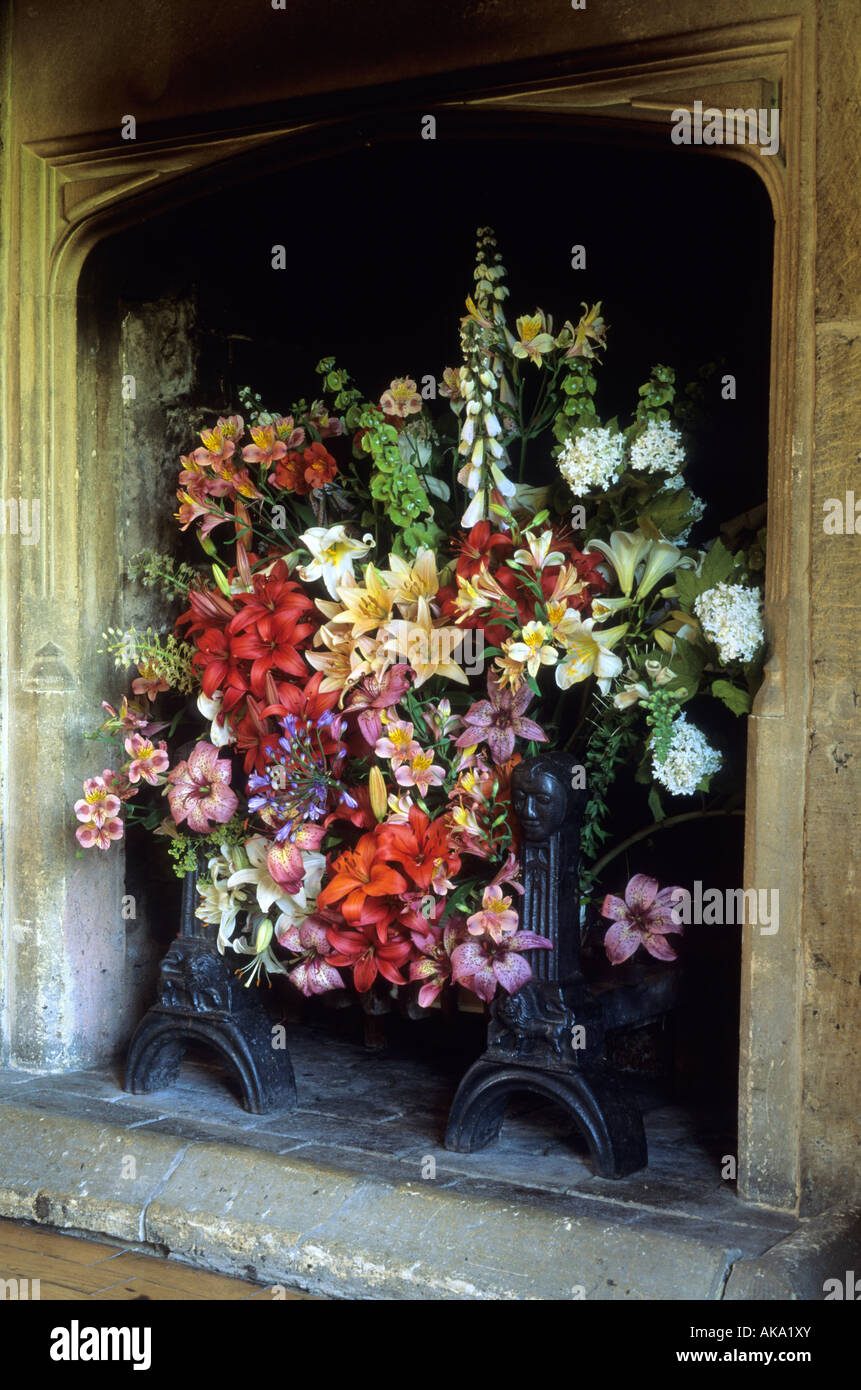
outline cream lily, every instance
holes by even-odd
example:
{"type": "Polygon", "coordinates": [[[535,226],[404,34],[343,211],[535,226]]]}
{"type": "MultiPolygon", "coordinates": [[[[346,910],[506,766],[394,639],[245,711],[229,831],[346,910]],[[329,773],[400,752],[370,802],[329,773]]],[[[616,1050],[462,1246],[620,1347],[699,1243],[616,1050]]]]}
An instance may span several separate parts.
{"type": "Polygon", "coordinates": [[[636,567],[646,557],[653,542],[640,531],[629,533],[618,530],[613,532],[609,543],[594,538],[587,546],[586,551],[597,550],[608,560],[616,574],[623,594],[628,597],[633,589],[636,567]]]}

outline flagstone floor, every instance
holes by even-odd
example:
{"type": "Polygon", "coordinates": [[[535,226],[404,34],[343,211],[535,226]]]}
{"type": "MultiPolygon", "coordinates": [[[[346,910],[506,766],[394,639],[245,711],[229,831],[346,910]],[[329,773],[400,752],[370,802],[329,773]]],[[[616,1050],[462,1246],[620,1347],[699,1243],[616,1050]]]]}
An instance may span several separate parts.
{"type": "MultiPolygon", "coordinates": [[[[386,1050],[367,1050],[358,1038],[297,1024],[287,1029],[299,1096],[296,1109],[256,1116],[242,1110],[229,1078],[206,1057],[188,1058],[174,1087],[144,1096],[124,1092],[120,1067],[53,1076],[0,1070],[0,1214],[106,1236],[123,1235],[119,1249],[132,1243],[259,1284],[270,1281],[334,1297],[359,1297],[356,1280],[372,1278],[372,1297],[559,1297],[558,1287],[585,1281],[588,1297],[718,1297],[733,1261],[757,1256],[797,1228],[793,1218],[746,1207],[722,1175],[725,1157],[735,1152],[729,1131],[718,1118],[693,1115],[641,1085],[650,1166],[618,1182],[594,1176],[585,1146],[561,1114],[526,1097],[507,1114],[500,1141],[475,1155],[451,1153],[442,1147],[448,1106],[471,1057],[396,1042],[386,1050]],[[123,1182],[119,1156],[138,1167],[138,1183],[123,1182]],[[487,1231],[476,1246],[465,1233],[487,1231]]],[[[118,1274],[116,1247],[95,1265],[97,1280],[118,1274]]],[[[158,1284],[151,1274],[129,1267],[131,1277],[158,1284]]]]}

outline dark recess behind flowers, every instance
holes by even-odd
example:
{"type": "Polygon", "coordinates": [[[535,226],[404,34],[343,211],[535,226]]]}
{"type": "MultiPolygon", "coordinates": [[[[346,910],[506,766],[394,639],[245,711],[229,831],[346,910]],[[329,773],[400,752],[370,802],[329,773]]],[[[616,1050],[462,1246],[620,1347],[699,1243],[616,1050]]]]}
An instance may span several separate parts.
{"type": "MultiPolygon", "coordinates": [[[[772,217],[762,183],[742,166],[668,149],[608,145],[552,129],[535,138],[384,141],[252,179],[146,220],[97,248],[81,284],[97,295],[100,315],[172,297],[196,305],[199,379],[194,395],[206,418],[238,406],[237,387],[250,384],[269,409],[287,412],[294,400],[318,394],[314,363],[330,354],[376,397],[395,375],[435,376],[460,360],[457,326],[471,282],[476,225],[493,225],[509,276],[509,319],[540,306],[560,325],[579,318],[581,301],[601,299],[609,330],[597,397],[601,415],[631,417],[640,385],[656,362],[674,366],[682,386],[707,362],[720,364],[706,385],[704,421],[691,438],[688,479],[709,508],[695,535],[715,534],[721,522],[766,498],[772,217]],[[720,377],[735,376],[737,400],[721,400],[720,377]],[[586,270],[571,269],[572,246],[585,246],[586,270]],[[286,247],[287,269],[272,269],[272,247],[286,247]]],[[[738,1005],[738,928],[715,926],[688,935],[682,1019],[685,1079],[730,1094],[735,1082],[738,1005]]],[[[690,825],[637,847],[635,862],[620,857],[611,890],[620,891],[631,871],[652,872],[665,883],[701,879],[709,886],[734,887],[741,883],[741,820],[690,825]]],[[[709,719],[698,709],[698,721],[715,743],[730,748],[734,717],[710,701],[709,719]]],[[[527,482],[542,483],[554,476],[548,441],[543,451],[531,447],[527,482]]],[[[648,819],[639,801],[614,824],[614,841],[648,819]]],[[[743,762],[723,774],[743,784],[743,762]]]]}

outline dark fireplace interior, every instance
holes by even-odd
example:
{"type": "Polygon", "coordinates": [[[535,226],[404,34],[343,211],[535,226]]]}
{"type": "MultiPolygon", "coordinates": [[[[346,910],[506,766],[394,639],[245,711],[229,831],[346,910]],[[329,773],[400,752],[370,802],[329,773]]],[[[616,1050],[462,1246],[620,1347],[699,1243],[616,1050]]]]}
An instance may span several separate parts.
{"type": "MultiPolygon", "coordinates": [[[[689,480],[709,506],[693,540],[714,536],[723,522],[766,499],[772,217],[762,183],[744,166],[629,135],[624,143],[573,123],[509,119],[435,139],[368,139],[327,157],[260,170],[249,164],[237,180],[211,175],[210,191],[163,211],[146,213],[135,226],[104,241],[89,259],[81,283],[82,347],[97,356],[108,389],[99,407],[106,470],[123,471],[128,556],[143,545],[176,549],[174,481],[179,455],[194,446],[196,429],[238,406],[237,389],[248,384],[272,411],[317,394],[316,361],[330,354],[376,399],[394,375],[436,376],[459,360],[457,325],[472,284],[475,226],[493,225],[508,273],[510,317],[541,307],[559,324],[599,298],[610,329],[597,398],[604,417],[634,412],[638,388],[656,362],[673,365],[681,383],[702,377],[703,422],[691,430],[689,480]],[[135,370],[134,351],[151,353],[134,401],[120,403],[120,377],[135,370]],[[721,377],[735,377],[736,399],[722,400],[721,377]],[[272,248],[286,249],[286,270],[272,269],[272,248]],[[586,248],[586,268],[570,267],[575,245],[586,248]]],[[[737,1087],[740,947],[743,927],[701,925],[682,937],[677,965],[648,964],[680,973],[679,998],[673,1013],[613,1037],[613,1055],[651,1102],[674,1097],[693,1109],[733,1115],[737,1087]]],[[[305,1003],[284,988],[271,991],[272,1012],[376,1046],[450,1055],[461,1070],[483,1046],[482,1015],[461,1010],[413,1020],[398,1011],[373,1017],[347,1001],[305,1003]]],[[[743,884],[741,816],[687,824],[645,840],[607,869],[601,891],[619,893],[633,872],[652,873],[660,882],[735,887],[743,884]]],[[[129,952],[149,979],[157,958],[177,931],[178,884],[151,838],[129,834],[126,887],[140,903],[129,952]]],[[[744,789],[744,747],[734,715],[716,706],[698,721],[712,744],[733,750],[726,782],[744,789]]],[[[593,932],[584,964],[595,983],[634,983],[643,968],[630,962],[611,971],[593,932]]],[[[619,801],[613,838],[620,841],[648,819],[642,786],[619,801]]],[[[127,590],[112,621],[154,621],[170,611],[127,590]]],[[[549,477],[550,455],[531,459],[536,484],[549,477]]]]}

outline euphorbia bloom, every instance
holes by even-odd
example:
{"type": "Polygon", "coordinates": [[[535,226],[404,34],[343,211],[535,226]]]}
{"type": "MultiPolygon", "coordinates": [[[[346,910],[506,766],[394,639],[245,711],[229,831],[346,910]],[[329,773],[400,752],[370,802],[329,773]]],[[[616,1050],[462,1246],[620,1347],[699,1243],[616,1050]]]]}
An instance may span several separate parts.
{"type": "Polygon", "coordinates": [[[225,823],[230,820],[238,805],[238,796],[230,787],[231,766],[229,761],[218,759],[218,750],[208,742],[202,741],[197,744],[188,757],[169,772],[167,780],[171,785],[168,793],[171,815],[177,824],[187,821],[189,829],[205,833],[211,831],[213,823],[225,823]]]}
{"type": "Polygon", "coordinates": [[[610,962],[616,965],[633,955],[642,944],[653,957],[669,961],[677,958],[676,953],[665,939],[668,933],[682,933],[684,927],[674,919],[673,909],[682,890],[672,886],[659,890],[658,881],[644,874],[633,875],[626,886],[624,900],[608,894],[602,904],[601,915],[613,921],[604,938],[605,949],[610,962]]]}
{"type": "Polygon", "coordinates": [[[344,851],[333,863],[334,876],[318,895],[318,904],[323,908],[339,902],[346,922],[357,923],[364,913],[366,897],[379,898],[403,893],[407,888],[407,880],[378,856],[381,847],[373,834],[366,834],[360,838],[355,850],[344,851]]]}

